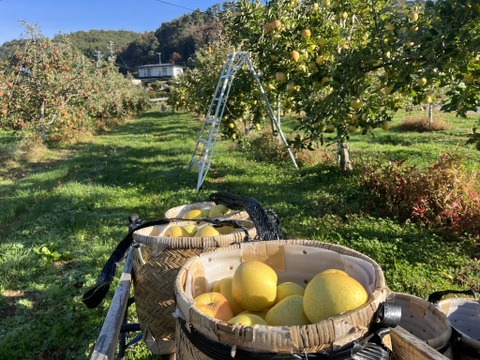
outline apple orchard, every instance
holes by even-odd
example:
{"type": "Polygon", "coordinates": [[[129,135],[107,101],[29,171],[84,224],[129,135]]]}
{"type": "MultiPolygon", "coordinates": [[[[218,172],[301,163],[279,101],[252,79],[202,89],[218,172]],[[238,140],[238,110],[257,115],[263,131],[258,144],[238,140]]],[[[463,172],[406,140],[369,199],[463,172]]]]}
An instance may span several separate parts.
{"type": "Polygon", "coordinates": [[[112,62],[103,62],[97,66],[80,54],[70,42],[67,36],[56,37],[55,41],[43,37],[35,28],[25,24],[27,31],[31,35],[8,61],[0,62],[0,128],[15,131],[18,137],[30,144],[42,141],[68,141],[92,132],[103,127],[108,127],[130,115],[135,114],[147,108],[149,101],[146,93],[141,87],[133,85],[131,80],[120,74],[112,62]]]}
{"type": "MultiPolygon", "coordinates": [[[[256,67],[262,74],[261,79],[271,100],[279,100],[285,113],[293,112],[298,114],[300,134],[292,141],[296,148],[310,148],[318,142],[338,144],[339,164],[345,171],[352,168],[348,147],[349,134],[356,131],[366,134],[379,127],[386,128],[394,113],[409,104],[427,106],[434,101],[445,111],[454,112],[463,117],[476,108],[480,102],[480,3],[472,0],[443,0],[404,5],[399,1],[319,0],[272,0],[263,4],[257,1],[240,0],[224,21],[230,44],[241,45],[241,51],[251,52],[256,67]],[[440,88],[445,95],[443,103],[438,103],[436,96],[440,88]]],[[[173,94],[173,99],[178,105],[190,102],[189,109],[204,113],[211,99],[182,85],[194,83],[201,85],[214,82],[211,77],[219,74],[226,52],[234,47],[225,46],[218,48],[211,46],[199,52],[195,61],[195,72],[187,73],[173,94]],[[217,64],[217,71],[212,71],[213,64],[217,64]]],[[[248,83],[240,73],[229,99],[229,109],[223,130],[225,136],[235,139],[241,135],[241,122],[245,128],[258,128],[262,118],[261,110],[255,101],[259,96],[252,82],[248,83]]],[[[474,128],[468,140],[480,150],[480,136],[474,128]]]]}

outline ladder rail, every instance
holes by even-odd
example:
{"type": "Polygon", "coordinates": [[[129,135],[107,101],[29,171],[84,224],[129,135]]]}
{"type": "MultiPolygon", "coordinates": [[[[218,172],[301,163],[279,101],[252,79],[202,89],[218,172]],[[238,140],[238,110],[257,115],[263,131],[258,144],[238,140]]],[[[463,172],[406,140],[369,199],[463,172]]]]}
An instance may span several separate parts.
{"type": "Polygon", "coordinates": [[[262,99],[266,105],[267,111],[272,121],[273,125],[276,129],[287,149],[294,165],[297,170],[298,168],[295,158],[290,148],[287,140],[280,126],[279,119],[275,114],[259,78],[259,73],[256,72],[248,52],[233,52],[227,56],[225,63],[222,68],[219,79],[217,83],[213,97],[208,108],[206,118],[202,125],[199,137],[196,143],[187,171],[190,171],[194,164],[199,170],[197,185],[197,192],[199,191],[205,179],[210,167],[223,116],[227,105],[227,101],[235,78],[239,70],[247,63],[248,67],[254,78],[262,99]],[[199,146],[203,146],[201,153],[199,146]],[[211,126],[207,132],[207,126],[211,126]],[[209,133],[204,137],[206,132],[209,133]]]}

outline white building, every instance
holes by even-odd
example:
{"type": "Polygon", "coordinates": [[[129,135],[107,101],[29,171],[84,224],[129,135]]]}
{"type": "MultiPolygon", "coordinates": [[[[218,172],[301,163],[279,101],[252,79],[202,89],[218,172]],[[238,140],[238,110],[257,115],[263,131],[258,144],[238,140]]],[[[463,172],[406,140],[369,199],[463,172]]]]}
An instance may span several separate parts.
{"type": "Polygon", "coordinates": [[[157,64],[142,65],[137,67],[138,71],[138,77],[144,84],[148,84],[154,82],[160,81],[164,82],[173,79],[177,77],[183,73],[183,66],[178,65],[170,63],[161,63],[157,64]]]}

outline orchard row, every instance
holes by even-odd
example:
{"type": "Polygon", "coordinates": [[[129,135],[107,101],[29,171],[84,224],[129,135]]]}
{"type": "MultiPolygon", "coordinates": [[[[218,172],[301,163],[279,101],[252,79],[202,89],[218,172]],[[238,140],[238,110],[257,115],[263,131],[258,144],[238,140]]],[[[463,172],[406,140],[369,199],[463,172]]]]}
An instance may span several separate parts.
{"type": "Polygon", "coordinates": [[[119,73],[113,62],[94,63],[78,52],[66,36],[53,41],[38,34],[34,28],[29,27],[32,37],[24,42],[24,48],[18,48],[13,57],[6,61],[0,63],[0,129],[14,129],[20,138],[32,141],[68,141],[111,125],[147,108],[149,104],[148,95],[142,87],[133,84],[132,80],[119,73]]]}

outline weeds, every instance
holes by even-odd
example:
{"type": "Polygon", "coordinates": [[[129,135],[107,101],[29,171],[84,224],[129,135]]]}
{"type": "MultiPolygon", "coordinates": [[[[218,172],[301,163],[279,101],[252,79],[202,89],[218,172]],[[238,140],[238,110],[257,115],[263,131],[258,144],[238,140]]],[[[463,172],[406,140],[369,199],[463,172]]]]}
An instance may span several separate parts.
{"type": "Polygon", "coordinates": [[[367,186],[376,200],[372,206],[377,208],[378,214],[396,217],[402,221],[410,220],[421,223],[429,228],[458,236],[468,234],[478,238],[480,244],[480,190],[477,173],[468,173],[463,169],[462,156],[448,153],[443,153],[437,162],[424,171],[420,171],[416,166],[407,166],[404,162],[372,165],[368,164],[363,166],[362,183],[367,186]]]}

